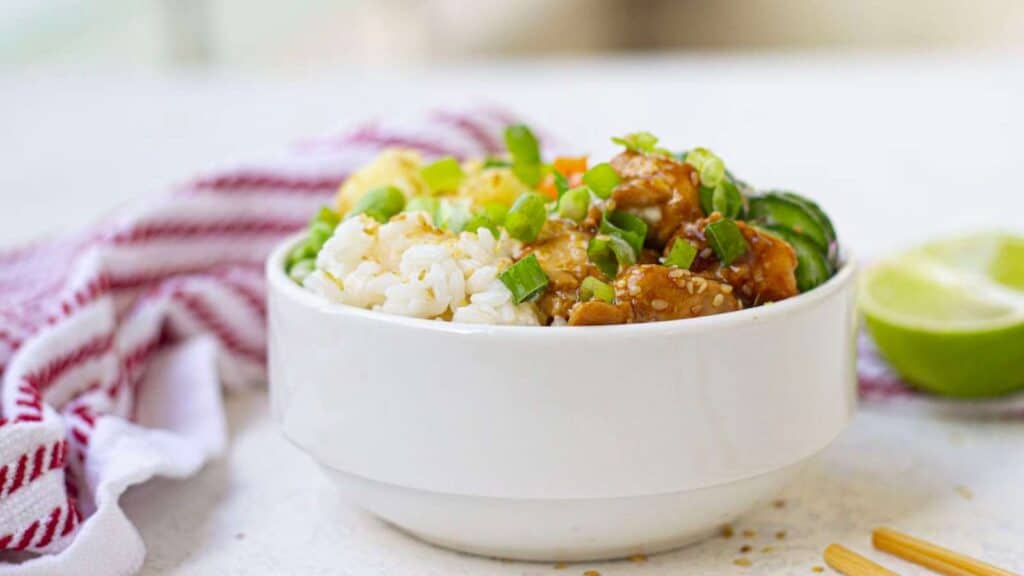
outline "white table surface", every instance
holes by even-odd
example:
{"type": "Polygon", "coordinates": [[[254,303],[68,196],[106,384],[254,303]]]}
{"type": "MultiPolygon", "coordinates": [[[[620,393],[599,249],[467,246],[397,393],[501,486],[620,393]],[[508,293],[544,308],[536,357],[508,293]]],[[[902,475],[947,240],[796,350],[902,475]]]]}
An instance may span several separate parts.
{"type": "MultiPolygon", "coordinates": [[[[648,128],[676,147],[704,144],[719,152],[736,172],[756,184],[786,186],[818,198],[834,217],[840,233],[858,254],[871,258],[932,235],[988,227],[1024,230],[1024,194],[1017,184],[1024,156],[1024,70],[1016,57],[942,57],[663,59],[485,65],[429,71],[331,71],[256,79],[184,75],[172,78],[66,73],[0,75],[0,247],[82,225],[120,203],[156,193],[200,170],[271,155],[289,141],[387,114],[407,115],[444,103],[499,102],[522,112],[537,125],[580,143],[580,149],[609,153],[606,135],[648,128]]],[[[841,541],[907,574],[925,573],[869,550],[869,528],[885,523],[1024,572],[1024,422],[968,420],[869,407],[785,494],[786,507],[757,510],[736,524],[736,534],[640,562],[571,565],[559,571],[550,565],[501,562],[460,555],[421,544],[352,508],[336,495],[309,459],[283,440],[268,418],[264,391],[228,395],[231,451],[184,482],[159,480],[131,490],[123,499],[149,547],[144,574],[412,574],[463,575],[578,574],[594,568],[602,574],[810,574],[827,543],[841,541]],[[744,543],[753,547],[749,569],[732,564],[744,543]]]]}

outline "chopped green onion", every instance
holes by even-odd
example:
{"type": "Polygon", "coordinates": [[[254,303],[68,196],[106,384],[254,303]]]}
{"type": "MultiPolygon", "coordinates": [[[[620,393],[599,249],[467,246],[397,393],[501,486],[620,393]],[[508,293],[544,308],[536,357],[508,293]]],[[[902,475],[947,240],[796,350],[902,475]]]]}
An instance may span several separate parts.
{"type": "Polygon", "coordinates": [[[588,301],[595,298],[608,303],[613,303],[615,299],[615,292],[613,287],[591,276],[587,276],[582,282],[579,291],[579,297],[580,301],[588,301]]]}
{"type": "Polygon", "coordinates": [[[639,258],[646,236],[648,226],[643,220],[629,213],[616,211],[603,214],[599,229],[601,233],[618,237],[626,241],[635,253],[635,258],[639,258]]]}
{"type": "Polygon", "coordinates": [[[725,165],[722,159],[706,148],[696,148],[687,152],[685,158],[685,163],[694,167],[698,172],[700,179],[701,185],[713,189],[725,177],[726,173],[725,165]]]}
{"type": "Polygon", "coordinates": [[[498,168],[503,168],[510,167],[512,163],[507,160],[501,158],[493,157],[487,157],[483,164],[483,169],[498,168]]]}
{"type": "Polygon", "coordinates": [[[508,210],[507,206],[503,204],[495,202],[496,203],[490,203],[484,206],[482,210],[483,214],[496,225],[501,226],[504,224],[508,210]]]}
{"type": "Polygon", "coordinates": [[[728,218],[734,218],[738,216],[743,208],[743,198],[737,186],[732,182],[724,178],[715,186],[711,199],[712,211],[716,211],[728,218]]]}
{"type": "Polygon", "coordinates": [[[557,198],[561,198],[569,189],[568,181],[562,173],[556,169],[552,169],[554,179],[554,183],[557,191],[557,198]]]}
{"type": "Polygon", "coordinates": [[[425,182],[432,192],[447,191],[455,191],[465,178],[465,174],[458,160],[451,156],[446,156],[422,168],[420,173],[425,182]]]}
{"type": "Polygon", "coordinates": [[[297,261],[289,268],[288,273],[289,277],[298,284],[302,284],[305,280],[315,269],[315,260],[310,258],[297,261]]]}
{"type": "Polygon", "coordinates": [[[402,211],[405,205],[405,197],[402,191],[394,186],[384,186],[370,190],[361,197],[350,212],[347,217],[351,217],[360,214],[365,214],[383,223],[388,221],[394,215],[402,211]]]}
{"type": "Polygon", "coordinates": [[[515,263],[499,275],[499,279],[511,292],[515,303],[519,304],[536,296],[546,288],[549,282],[548,276],[544,272],[535,254],[531,254],[515,263]]]}
{"type": "Polygon", "coordinates": [[[747,242],[736,223],[730,219],[723,219],[708,224],[705,230],[705,234],[709,243],[723,266],[728,266],[738,257],[744,254],[748,248],[747,242]]]}
{"type": "Polygon", "coordinates": [[[529,186],[534,187],[539,183],[543,175],[543,169],[538,141],[530,129],[522,124],[508,126],[505,131],[505,142],[512,159],[512,170],[521,181],[529,186]]]}
{"type": "Polygon", "coordinates": [[[558,202],[558,213],[560,217],[569,219],[578,222],[585,218],[589,207],[591,191],[587,186],[581,186],[568,191],[562,195],[558,202]]]}
{"type": "Polygon", "coordinates": [[[314,247],[316,252],[318,252],[333,234],[334,230],[331,226],[323,222],[317,221],[310,228],[307,242],[314,247]]]}
{"type": "Polygon", "coordinates": [[[433,223],[437,227],[440,223],[440,207],[441,203],[438,198],[431,196],[417,196],[409,200],[404,209],[405,212],[414,212],[418,211],[427,212],[430,216],[433,223]]]}
{"type": "Polygon", "coordinates": [[[507,214],[505,220],[505,226],[510,236],[527,243],[534,241],[542,229],[547,217],[546,198],[537,193],[531,192],[526,192],[519,196],[507,214]]]}
{"type": "Polygon", "coordinates": [[[462,231],[467,232],[476,233],[479,228],[485,228],[491,231],[496,238],[499,234],[497,226],[492,220],[483,213],[478,213],[469,218],[466,222],[462,230],[462,231]]]}
{"type": "Polygon", "coordinates": [[[529,164],[516,162],[512,166],[512,171],[519,180],[528,186],[535,187],[539,184],[543,176],[543,166],[540,164],[529,164]]]}
{"type": "Polygon", "coordinates": [[[693,262],[697,254],[697,247],[692,243],[681,238],[677,238],[671,248],[668,255],[664,258],[662,263],[666,266],[684,269],[689,269],[693,262]]]}
{"type": "Polygon", "coordinates": [[[583,183],[589,187],[599,198],[606,199],[610,197],[615,188],[620,182],[620,178],[618,174],[610,164],[606,163],[600,163],[595,165],[585,172],[583,179],[583,183]]]}
{"type": "Polygon", "coordinates": [[[612,142],[623,146],[632,151],[641,152],[654,152],[659,139],[651,133],[642,131],[628,134],[622,137],[612,137],[612,142]]]}
{"type": "Polygon", "coordinates": [[[456,233],[462,232],[472,215],[469,208],[469,199],[463,199],[441,198],[438,214],[438,227],[456,233]]]}
{"type": "Polygon", "coordinates": [[[626,241],[619,237],[601,234],[591,239],[588,245],[587,252],[589,260],[603,273],[609,278],[614,278],[621,268],[635,263],[637,256],[633,249],[626,241]]]}
{"type": "Polygon", "coordinates": [[[320,222],[329,226],[332,230],[336,227],[340,220],[339,214],[327,206],[323,206],[314,216],[310,223],[311,227],[314,223],[320,222]]]}
{"type": "Polygon", "coordinates": [[[536,138],[530,128],[523,124],[517,124],[506,127],[504,135],[506,146],[513,160],[513,163],[536,164],[540,164],[541,160],[539,144],[536,138]]]}

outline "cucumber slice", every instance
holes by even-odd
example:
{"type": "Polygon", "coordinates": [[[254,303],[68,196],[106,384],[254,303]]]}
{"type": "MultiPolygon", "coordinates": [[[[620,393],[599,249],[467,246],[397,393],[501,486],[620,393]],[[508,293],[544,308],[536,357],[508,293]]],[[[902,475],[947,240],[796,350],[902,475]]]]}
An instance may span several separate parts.
{"type": "Polygon", "coordinates": [[[800,203],[813,214],[817,217],[824,227],[827,235],[833,243],[837,237],[833,224],[830,219],[817,203],[807,198],[792,192],[781,192],[780,195],[800,203]]]}
{"type": "Polygon", "coordinates": [[[820,250],[818,245],[809,236],[796,232],[787,226],[777,225],[762,225],[756,227],[780,238],[790,244],[796,253],[798,264],[795,272],[798,289],[802,292],[806,292],[827,281],[834,274],[834,269],[831,263],[820,250]]]}
{"type": "Polygon", "coordinates": [[[826,223],[807,203],[776,193],[771,192],[749,199],[748,218],[762,225],[784,227],[792,231],[806,236],[817,245],[822,254],[827,256],[831,245],[835,239],[830,223],[826,223]]]}

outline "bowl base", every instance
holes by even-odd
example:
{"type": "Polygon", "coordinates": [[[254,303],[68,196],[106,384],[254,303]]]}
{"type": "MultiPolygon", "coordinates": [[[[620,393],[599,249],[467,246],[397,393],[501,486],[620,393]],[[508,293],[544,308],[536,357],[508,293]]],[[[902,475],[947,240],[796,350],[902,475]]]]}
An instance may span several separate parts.
{"type": "Polygon", "coordinates": [[[483,556],[516,560],[552,562],[570,562],[621,559],[640,554],[649,555],[678,548],[704,539],[741,514],[773,499],[804,464],[800,462],[774,471],[734,482],[692,490],[644,496],[586,499],[516,499],[453,495],[400,487],[325,468],[341,489],[354,503],[402,530],[424,541],[458,551],[483,556]]]}

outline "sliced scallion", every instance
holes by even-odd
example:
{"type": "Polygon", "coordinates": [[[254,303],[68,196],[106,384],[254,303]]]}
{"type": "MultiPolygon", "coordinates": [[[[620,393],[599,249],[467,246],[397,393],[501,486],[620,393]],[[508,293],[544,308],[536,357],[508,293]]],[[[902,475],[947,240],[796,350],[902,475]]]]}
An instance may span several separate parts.
{"type": "Polygon", "coordinates": [[[595,165],[585,172],[583,178],[583,183],[591,189],[597,197],[604,199],[609,198],[617,185],[621,182],[618,174],[610,164],[606,163],[600,163],[595,165]]]}
{"type": "Polygon", "coordinates": [[[622,137],[612,137],[612,142],[623,146],[632,151],[643,152],[654,152],[656,148],[659,139],[649,132],[642,131],[628,134],[622,137]]]}
{"type": "Polygon", "coordinates": [[[578,222],[585,218],[589,207],[591,191],[587,186],[581,186],[570,190],[563,194],[559,200],[558,205],[558,213],[560,217],[569,219],[578,222]]]}
{"type": "Polygon", "coordinates": [[[732,182],[726,178],[722,178],[714,188],[711,198],[711,203],[712,211],[717,211],[727,218],[734,218],[738,216],[742,210],[743,206],[743,198],[737,186],[732,182]]]}
{"type": "Polygon", "coordinates": [[[498,237],[498,229],[496,224],[484,213],[479,213],[470,217],[463,227],[462,231],[476,233],[479,228],[485,228],[491,231],[494,236],[498,237]]]}
{"type": "Polygon", "coordinates": [[[505,131],[505,142],[512,160],[512,170],[519,180],[531,187],[536,187],[541,180],[544,172],[541,162],[540,148],[537,139],[529,128],[522,124],[508,126],[505,131]]]}
{"type": "Polygon", "coordinates": [[[587,250],[589,260],[608,278],[613,278],[618,274],[619,270],[636,262],[636,254],[630,245],[620,237],[604,234],[599,234],[590,240],[587,250]]]}
{"type": "Polygon", "coordinates": [[[351,217],[360,214],[365,214],[383,223],[388,221],[394,215],[402,211],[405,205],[405,197],[402,191],[394,186],[382,186],[366,192],[357,202],[347,217],[351,217]]]}
{"type": "Polygon", "coordinates": [[[507,206],[503,204],[495,202],[496,203],[490,203],[484,206],[482,210],[483,214],[496,225],[501,226],[504,224],[508,210],[507,206]]]}
{"type": "Polygon", "coordinates": [[[546,198],[535,192],[526,192],[519,196],[506,215],[504,225],[510,236],[527,243],[534,241],[542,229],[547,217],[546,198]]]}
{"type": "Polygon", "coordinates": [[[515,303],[519,304],[536,296],[547,287],[549,280],[533,253],[518,261],[500,274],[499,278],[512,294],[515,303]]]}
{"type": "Polygon", "coordinates": [[[440,223],[440,201],[437,197],[427,196],[417,196],[409,200],[404,209],[405,212],[414,212],[418,211],[427,212],[430,216],[433,223],[437,227],[440,223]]]}
{"type": "Polygon", "coordinates": [[[579,291],[579,297],[580,301],[588,301],[596,298],[597,299],[609,303],[613,303],[615,299],[615,292],[613,287],[608,284],[603,282],[592,276],[589,276],[582,281],[579,291]]]}
{"type": "Polygon", "coordinates": [[[320,222],[329,226],[332,230],[336,227],[340,220],[338,213],[326,206],[324,206],[316,213],[310,223],[311,227],[314,223],[320,222]]]}
{"type": "Polygon", "coordinates": [[[742,233],[736,223],[730,219],[722,219],[706,225],[705,234],[709,244],[714,251],[723,266],[728,266],[737,258],[747,251],[748,245],[742,233]]]}
{"type": "Polygon", "coordinates": [[[288,273],[289,277],[298,284],[302,284],[305,280],[315,269],[315,260],[310,258],[297,261],[289,268],[288,273]]]}
{"type": "Polygon", "coordinates": [[[447,156],[423,167],[420,173],[425,182],[432,192],[447,191],[455,191],[465,178],[465,174],[458,160],[451,156],[447,156]]]}
{"type": "Polygon", "coordinates": [[[556,169],[552,169],[554,182],[557,192],[557,198],[561,199],[561,198],[569,189],[568,181],[562,173],[556,169]]]}
{"type": "Polygon", "coordinates": [[[626,212],[614,211],[604,213],[599,229],[601,233],[618,237],[626,241],[633,250],[637,259],[642,250],[648,228],[646,223],[641,219],[626,212]]]}
{"type": "Polygon", "coordinates": [[[443,198],[440,202],[438,213],[438,227],[456,233],[461,232],[472,216],[469,207],[469,199],[443,198]]]}
{"type": "Polygon", "coordinates": [[[677,238],[674,242],[668,254],[662,261],[665,266],[685,269],[689,269],[693,262],[697,254],[697,248],[693,243],[681,238],[677,238]]]}

